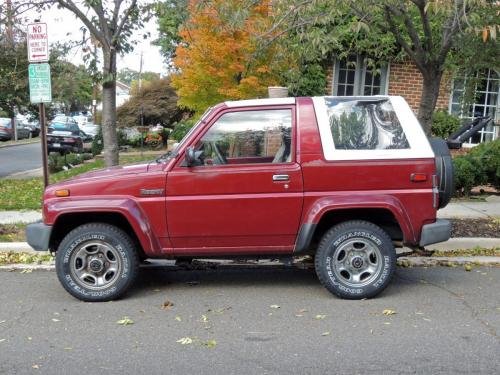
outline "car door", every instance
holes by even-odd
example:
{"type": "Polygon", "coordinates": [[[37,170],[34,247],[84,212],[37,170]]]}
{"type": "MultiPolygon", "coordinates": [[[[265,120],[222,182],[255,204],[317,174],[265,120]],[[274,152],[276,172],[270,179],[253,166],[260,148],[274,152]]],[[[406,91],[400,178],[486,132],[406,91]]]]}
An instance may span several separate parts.
{"type": "Polygon", "coordinates": [[[295,113],[294,106],[261,108],[234,108],[223,110],[214,118],[206,131],[196,137],[189,145],[199,157],[196,164],[191,166],[181,157],[167,176],[167,219],[170,239],[177,254],[231,254],[259,252],[280,253],[292,252],[302,210],[303,190],[301,167],[295,161],[295,113]]]}

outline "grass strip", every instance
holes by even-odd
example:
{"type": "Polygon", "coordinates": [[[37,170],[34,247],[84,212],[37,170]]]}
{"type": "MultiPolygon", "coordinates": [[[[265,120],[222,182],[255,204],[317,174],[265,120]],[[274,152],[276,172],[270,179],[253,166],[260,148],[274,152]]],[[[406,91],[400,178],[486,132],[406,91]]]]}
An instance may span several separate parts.
{"type": "MultiPolygon", "coordinates": [[[[41,203],[43,191],[43,182],[42,178],[31,178],[29,179],[0,179],[0,210],[36,210],[41,209],[41,203]]],[[[104,168],[104,159],[98,159],[91,162],[85,163],[68,170],[55,173],[50,175],[50,183],[54,183],[65,180],[86,172],[99,169],[104,168]]],[[[132,164],[137,162],[154,160],[154,156],[148,155],[122,155],[120,158],[120,165],[132,164]]]]}

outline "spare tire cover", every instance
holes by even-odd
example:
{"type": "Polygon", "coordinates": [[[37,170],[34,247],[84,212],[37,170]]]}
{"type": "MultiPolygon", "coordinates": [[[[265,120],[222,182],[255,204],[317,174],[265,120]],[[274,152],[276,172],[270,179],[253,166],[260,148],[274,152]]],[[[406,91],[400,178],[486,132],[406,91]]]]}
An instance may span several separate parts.
{"type": "Polygon", "coordinates": [[[445,141],[440,138],[430,138],[429,141],[435,155],[436,172],[438,177],[439,203],[438,208],[443,208],[448,204],[454,192],[454,174],[452,158],[448,147],[445,141]]]}

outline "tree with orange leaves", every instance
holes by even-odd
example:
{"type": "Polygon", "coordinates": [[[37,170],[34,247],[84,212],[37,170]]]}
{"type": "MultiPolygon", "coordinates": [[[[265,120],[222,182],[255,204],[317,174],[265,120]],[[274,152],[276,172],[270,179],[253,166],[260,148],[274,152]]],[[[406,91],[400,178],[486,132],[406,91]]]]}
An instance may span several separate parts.
{"type": "Polygon", "coordinates": [[[276,52],[272,47],[267,49],[259,48],[257,36],[270,27],[269,6],[268,1],[220,0],[212,0],[202,2],[191,0],[188,6],[189,17],[180,30],[181,41],[175,52],[174,64],[178,71],[172,78],[172,83],[179,97],[179,105],[190,109],[200,115],[207,107],[219,102],[230,99],[238,100],[265,96],[267,87],[278,84],[277,75],[272,67],[276,52]]]}

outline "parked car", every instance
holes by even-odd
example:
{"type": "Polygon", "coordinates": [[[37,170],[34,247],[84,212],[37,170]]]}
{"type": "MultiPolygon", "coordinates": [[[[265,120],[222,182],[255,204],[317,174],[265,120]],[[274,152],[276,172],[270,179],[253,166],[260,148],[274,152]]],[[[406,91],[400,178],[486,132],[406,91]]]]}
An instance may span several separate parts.
{"type": "Polygon", "coordinates": [[[69,123],[53,121],[48,128],[47,141],[47,146],[48,152],[58,152],[62,154],[71,152],[78,153],[82,153],[84,150],[84,144],[91,141],[91,137],[81,131],[76,123],[69,123]]]}
{"type": "Polygon", "coordinates": [[[266,99],[226,102],[212,107],[190,131],[174,151],[148,163],[117,167],[83,174],[71,180],[47,186],[43,198],[44,222],[29,225],[26,231],[28,243],[36,250],[56,251],[56,270],[60,282],[69,293],[83,301],[108,301],[123,295],[137,276],[140,261],[147,258],[191,259],[198,257],[238,258],[249,257],[274,258],[312,254],[319,281],[334,295],[349,299],[371,298],[383,291],[390,281],[396,268],[396,247],[405,246],[416,249],[449,239],[451,228],[450,221],[436,218],[437,210],[448,205],[452,192],[453,171],[449,151],[444,140],[428,140],[409,105],[401,97],[377,96],[373,97],[330,97],[266,99]]]}
{"type": "MultiPolygon", "coordinates": [[[[0,140],[5,141],[14,139],[15,136],[12,127],[12,123],[10,118],[0,118],[0,140]]],[[[22,124],[17,121],[17,119],[13,119],[16,126],[17,134],[17,138],[18,140],[30,137],[30,129],[26,127],[22,124]]]]}
{"type": "Polygon", "coordinates": [[[94,124],[89,122],[83,125],[79,125],[79,128],[85,133],[93,138],[96,136],[99,131],[100,127],[100,125],[94,124]]]}
{"type": "Polygon", "coordinates": [[[32,121],[26,120],[21,122],[22,127],[28,129],[31,134],[31,137],[38,137],[41,131],[40,126],[38,121],[32,121]]]}
{"type": "Polygon", "coordinates": [[[11,119],[9,118],[0,118],[0,140],[2,141],[6,141],[11,140],[12,136],[12,126],[11,119]]]}

